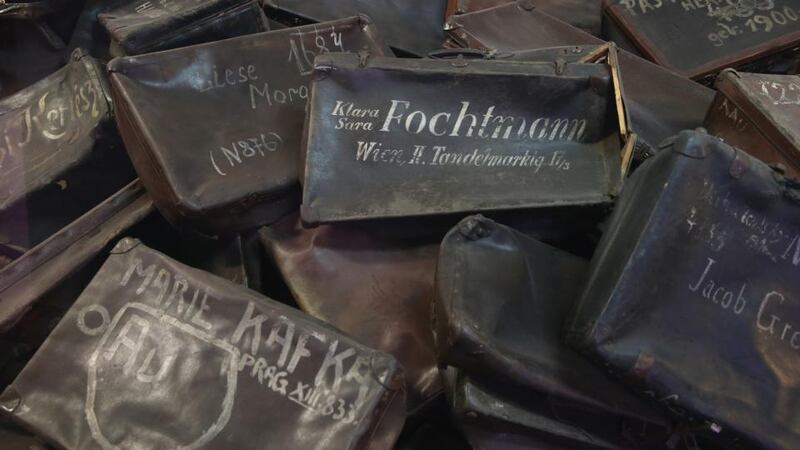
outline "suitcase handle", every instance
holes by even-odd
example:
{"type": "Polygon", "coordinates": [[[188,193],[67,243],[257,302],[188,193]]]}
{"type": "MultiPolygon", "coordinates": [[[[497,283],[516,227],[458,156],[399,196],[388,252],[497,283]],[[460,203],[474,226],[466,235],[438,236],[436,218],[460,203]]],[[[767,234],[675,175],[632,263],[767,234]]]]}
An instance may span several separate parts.
{"type": "Polygon", "coordinates": [[[451,49],[446,49],[436,50],[427,54],[428,58],[439,59],[454,59],[460,57],[467,59],[488,59],[492,57],[490,52],[483,50],[471,48],[455,48],[451,49]]]}

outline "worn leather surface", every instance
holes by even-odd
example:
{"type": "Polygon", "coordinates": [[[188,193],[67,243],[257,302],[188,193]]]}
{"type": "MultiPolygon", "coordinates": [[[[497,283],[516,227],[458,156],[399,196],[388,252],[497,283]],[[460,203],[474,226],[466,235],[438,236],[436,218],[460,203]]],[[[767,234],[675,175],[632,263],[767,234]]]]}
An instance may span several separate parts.
{"type": "Polygon", "coordinates": [[[410,414],[424,408],[441,390],[429,321],[438,241],[434,239],[394,240],[389,236],[371,232],[365,228],[341,224],[305,229],[300,226],[297,215],[291,215],[270,227],[260,229],[261,239],[287,284],[299,306],[308,314],[331,324],[369,346],[394,355],[405,369],[407,388],[407,406],[410,414]]]}
{"type": "Polygon", "coordinates": [[[477,378],[463,370],[450,366],[442,374],[448,401],[454,415],[474,449],[501,449],[524,448],[549,449],[584,448],[597,449],[667,449],[665,443],[669,436],[667,428],[635,420],[626,419],[562,399],[548,396],[522,396],[510,394],[502,385],[477,378]]]}
{"type": "Polygon", "coordinates": [[[446,26],[450,46],[474,48],[504,52],[565,45],[579,45],[602,44],[601,40],[550,15],[560,2],[554,2],[553,8],[539,8],[533,0],[519,0],[518,1],[470,13],[449,17],[446,26]]]}
{"type": "Polygon", "coordinates": [[[742,149],[768,163],[775,164],[783,164],[788,174],[794,177],[800,176],[800,75],[770,75],[739,72],[731,69],[723,71],[716,80],[717,95],[705,121],[705,126],[710,134],[717,136],[729,144],[742,149]]]}
{"type": "Polygon", "coordinates": [[[98,19],[104,26],[114,42],[125,54],[132,55],[219,40],[247,34],[269,31],[266,18],[255,0],[171,0],[167,2],[145,3],[130,2],[123,4],[118,8],[98,13],[98,19]]]}
{"type": "Polygon", "coordinates": [[[561,343],[561,326],[581,291],[586,273],[587,261],[528,237],[510,228],[480,216],[472,216],[463,220],[444,237],[440,248],[437,266],[433,324],[437,355],[440,365],[452,366],[506,388],[514,387],[529,394],[547,395],[618,416],[626,416],[658,422],[660,417],[576,352],[561,343]]]}
{"type": "Polygon", "coordinates": [[[0,235],[4,242],[28,248],[40,242],[108,197],[133,179],[134,175],[114,128],[112,101],[102,65],[77,49],[67,65],[40,81],[0,101],[0,235]]]}
{"type": "Polygon", "coordinates": [[[129,238],[120,241],[93,280],[12,385],[5,390],[0,401],[4,414],[61,447],[72,449],[108,448],[112,446],[146,448],[188,446],[208,448],[272,448],[323,449],[390,448],[403,424],[405,413],[402,370],[393,357],[370,349],[321,322],[228,281],[177,262],[129,238]],[[55,370],[60,374],[58,383],[48,382],[55,370]]]}
{"type": "Polygon", "coordinates": [[[736,67],[797,46],[800,41],[800,0],[780,0],[737,2],[644,2],[633,2],[622,0],[603,0],[604,12],[647,58],[694,79],[701,79],[705,76],[712,75],[726,67],[736,67]]]}
{"type": "Polygon", "coordinates": [[[137,173],[162,213],[175,225],[209,234],[229,233],[275,221],[298,204],[298,164],[308,87],[314,56],[323,52],[369,50],[374,54],[383,54],[385,47],[375,36],[375,27],[364,18],[353,17],[332,22],[245,36],[157,53],[116,59],[110,63],[111,78],[119,108],[118,125],[137,173]]]}
{"type": "MultiPolygon", "coordinates": [[[[575,27],[599,37],[601,30],[601,0],[530,0],[529,3],[539,10],[575,27]]],[[[515,0],[450,0],[450,10],[458,14],[470,13],[513,2],[515,0]]]]}
{"type": "Polygon", "coordinates": [[[371,57],[366,60],[355,55],[338,54],[318,57],[312,86],[301,213],[305,222],[314,223],[386,217],[419,216],[479,211],[609,203],[620,186],[621,147],[617,133],[608,66],[600,64],[566,64],[515,62],[511,61],[417,60],[371,57]],[[360,88],[366,84],[380,85],[382,89],[368,90],[360,88]]]}
{"type": "Polygon", "coordinates": [[[587,355],[678,416],[718,423],[723,433],[752,441],[743,447],[794,448],[800,445],[800,382],[800,334],[796,325],[800,319],[797,270],[800,227],[800,207],[795,183],[782,178],[763,163],[703,133],[687,131],[678,135],[674,142],[638,168],[627,184],[592,263],[588,283],[567,328],[569,343],[587,355]]]}
{"type": "MultiPolygon", "coordinates": [[[[630,119],[630,128],[637,136],[637,156],[649,156],[656,152],[661,142],[683,130],[696,128],[702,126],[707,112],[714,98],[713,90],[664,68],[625,51],[618,51],[620,76],[622,83],[623,100],[630,119]]],[[[530,61],[554,61],[560,59],[566,61],[578,61],[600,46],[584,45],[582,46],[563,46],[519,51],[487,56],[498,58],[507,58],[530,61]]]]}
{"type": "Polygon", "coordinates": [[[273,11],[282,15],[294,16],[306,21],[322,22],[365,13],[376,22],[381,33],[392,48],[420,57],[431,51],[441,48],[445,38],[443,28],[447,0],[263,0],[267,13],[273,11]]]}

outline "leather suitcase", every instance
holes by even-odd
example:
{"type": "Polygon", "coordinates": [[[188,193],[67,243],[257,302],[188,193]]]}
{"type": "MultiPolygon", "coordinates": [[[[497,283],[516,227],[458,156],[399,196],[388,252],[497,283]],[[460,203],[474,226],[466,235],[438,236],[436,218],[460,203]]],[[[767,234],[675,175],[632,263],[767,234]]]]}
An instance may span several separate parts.
{"type": "Polygon", "coordinates": [[[63,449],[128,448],[259,448],[328,449],[390,448],[404,422],[403,372],[394,358],[362,345],[325,324],[238,285],[177,262],[127,237],[117,243],[104,265],[19,376],[2,394],[2,413],[63,449]],[[55,370],[59,375],[57,384],[51,381],[55,370]]]}
{"type": "Polygon", "coordinates": [[[270,227],[261,229],[260,234],[263,244],[286,282],[299,306],[310,315],[331,324],[369,346],[394,355],[405,369],[407,406],[411,415],[423,410],[441,391],[429,320],[438,241],[433,238],[420,240],[394,239],[363,227],[341,224],[302,229],[296,215],[291,215],[270,227]]]}
{"type": "Polygon", "coordinates": [[[117,135],[113,120],[114,110],[102,66],[94,59],[77,50],[72,55],[68,64],[49,76],[21,91],[0,101],[0,242],[27,249],[37,244],[108,197],[131,181],[135,176],[117,135]]]}
{"type": "Polygon", "coordinates": [[[480,216],[472,216],[463,220],[446,235],[441,244],[436,272],[436,287],[434,293],[434,337],[439,365],[451,366],[498,386],[519,392],[518,399],[539,395],[557,398],[609,415],[626,416],[657,421],[663,420],[641,401],[629,393],[582,357],[561,344],[561,326],[580,292],[588,264],[585,260],[530,238],[510,228],[480,216]]]}
{"type": "Polygon", "coordinates": [[[624,113],[617,115],[614,68],[605,64],[562,64],[503,61],[433,60],[408,60],[340,54],[317,57],[311,95],[301,213],[304,222],[312,224],[348,220],[440,215],[479,211],[610,204],[620,187],[627,168],[629,150],[624,113]],[[378,92],[366,86],[381,86],[378,92]]]}
{"type": "Polygon", "coordinates": [[[0,19],[10,18],[17,19],[35,19],[47,15],[60,12],[73,6],[79,5],[81,0],[4,0],[0,5],[0,19]]]}
{"type": "Polygon", "coordinates": [[[797,329],[800,313],[797,266],[800,261],[800,208],[797,182],[786,178],[758,160],[702,132],[683,131],[673,142],[637,169],[628,182],[593,260],[588,283],[566,328],[567,342],[670,412],[739,442],[741,448],[796,449],[800,444],[800,429],[797,403],[800,398],[800,333],[797,329]]]}
{"type": "Polygon", "coordinates": [[[703,1],[699,0],[638,2],[629,0],[603,0],[603,10],[609,21],[619,28],[645,57],[692,79],[710,83],[718,72],[728,66],[748,71],[758,71],[769,70],[772,65],[785,66],[783,59],[797,60],[800,54],[796,50],[800,45],[800,0],[776,0],[739,2],[703,1]]]}
{"type": "Polygon", "coordinates": [[[532,0],[519,0],[517,1],[470,13],[449,17],[445,26],[447,33],[446,47],[457,47],[474,48],[499,52],[505,52],[566,45],[602,45],[603,41],[548,14],[532,0]]]}
{"type": "MultiPolygon", "coordinates": [[[[661,142],[683,130],[696,128],[702,126],[715,94],[713,90],[644,59],[625,51],[618,51],[619,61],[622,99],[629,117],[631,131],[637,135],[635,157],[638,162],[655,153],[661,142]]],[[[513,52],[493,56],[528,61],[550,61],[563,60],[569,62],[579,62],[599,50],[599,46],[585,45],[583,46],[565,46],[513,52]]]]}
{"type": "MultiPolygon", "coordinates": [[[[599,36],[601,29],[601,16],[600,0],[531,0],[530,3],[536,8],[560,20],[595,36],[599,36]]],[[[515,0],[449,0],[447,17],[457,14],[470,13],[513,2],[515,0]]]]}
{"type": "Polygon", "coordinates": [[[800,178],[800,75],[774,75],[742,73],[729,68],[720,74],[716,82],[717,95],[705,121],[705,126],[710,133],[768,163],[783,164],[788,175],[800,178]]]}
{"type": "Polygon", "coordinates": [[[258,3],[254,0],[182,0],[154,1],[124,3],[113,9],[99,13],[98,18],[111,37],[111,54],[115,56],[141,54],[229,38],[237,36],[268,31],[269,29],[266,19],[258,3]]]}
{"type": "MultiPolygon", "coordinates": [[[[454,417],[475,450],[543,449],[553,450],[570,449],[668,449],[665,443],[670,436],[667,428],[653,424],[607,414],[578,404],[547,396],[533,397],[522,397],[504,392],[502,385],[477,379],[459,369],[448,367],[442,374],[448,401],[454,417]]],[[[693,448],[676,444],[673,449],[693,448]]]]}
{"type": "Polygon", "coordinates": [[[366,14],[374,21],[390,46],[401,55],[422,56],[441,47],[445,39],[443,28],[447,4],[447,0],[264,0],[265,10],[270,18],[291,25],[328,21],[361,14],[366,14]]]}
{"type": "Polygon", "coordinates": [[[204,234],[230,233],[272,222],[297,206],[299,194],[297,175],[309,80],[314,56],[320,52],[368,49],[376,54],[384,53],[384,46],[376,35],[375,28],[365,17],[353,17],[337,21],[239,37],[226,40],[146,55],[115,59],[109,65],[114,94],[119,108],[118,125],[132,161],[145,187],[164,216],[179,228],[193,229],[204,234]]]}

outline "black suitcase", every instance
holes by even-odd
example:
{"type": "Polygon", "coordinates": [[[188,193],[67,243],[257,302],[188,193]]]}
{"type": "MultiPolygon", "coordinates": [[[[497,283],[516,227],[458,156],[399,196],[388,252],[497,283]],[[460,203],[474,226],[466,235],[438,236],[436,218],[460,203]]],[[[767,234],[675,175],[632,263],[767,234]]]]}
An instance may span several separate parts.
{"type": "Polygon", "coordinates": [[[694,420],[717,432],[762,448],[781,449],[800,447],[800,357],[800,286],[796,268],[800,262],[800,212],[798,184],[750,156],[702,132],[684,131],[660,152],[637,169],[626,186],[593,261],[588,283],[565,332],[569,343],[678,416],[694,420]]]}
{"type": "Polygon", "coordinates": [[[269,27],[262,10],[256,0],[185,0],[129,2],[118,5],[114,8],[99,13],[97,17],[111,37],[110,53],[115,56],[134,55],[224,39],[242,35],[268,31],[269,27]]]}
{"type": "Polygon", "coordinates": [[[26,248],[34,246],[93,207],[133,180],[134,173],[119,140],[113,121],[114,111],[109,88],[101,64],[77,49],[65,67],[23,90],[0,101],[0,242],[26,248]]]}
{"type": "Polygon", "coordinates": [[[310,101],[303,192],[302,219],[308,223],[410,216],[425,216],[476,211],[607,204],[613,201],[625,175],[629,155],[624,113],[617,114],[615,71],[607,64],[568,64],[467,60],[412,60],[342,54],[334,54],[317,57],[310,101]]]}
{"type": "Polygon", "coordinates": [[[660,422],[660,416],[561,342],[562,324],[581,291],[588,264],[585,260],[530,238],[510,228],[480,216],[471,216],[461,221],[442,241],[436,272],[436,288],[434,292],[434,336],[440,365],[454,367],[508,389],[560,398],[611,415],[636,417],[660,422]]]}
{"type": "Polygon", "coordinates": [[[164,216],[179,228],[193,229],[205,234],[232,233],[274,221],[299,204],[298,167],[309,82],[314,55],[330,51],[358,51],[364,48],[381,55],[385,47],[366,17],[352,17],[336,21],[246,36],[151,54],[115,59],[109,65],[114,94],[118,107],[118,125],[132,161],[145,187],[164,216]]]}
{"type": "Polygon", "coordinates": [[[345,449],[390,448],[402,426],[405,414],[402,370],[393,357],[370,349],[330,327],[295,310],[211,274],[184,265],[150,249],[134,239],[124,238],[115,246],[104,265],[18,377],[2,394],[0,412],[56,445],[68,449],[133,448],[241,448],[345,449]]]}
{"type": "Polygon", "coordinates": [[[448,0],[263,0],[268,16],[279,22],[294,25],[328,21],[361,14],[366,14],[375,21],[390,46],[401,55],[424,56],[429,52],[441,48],[445,39],[443,28],[448,0]]]}

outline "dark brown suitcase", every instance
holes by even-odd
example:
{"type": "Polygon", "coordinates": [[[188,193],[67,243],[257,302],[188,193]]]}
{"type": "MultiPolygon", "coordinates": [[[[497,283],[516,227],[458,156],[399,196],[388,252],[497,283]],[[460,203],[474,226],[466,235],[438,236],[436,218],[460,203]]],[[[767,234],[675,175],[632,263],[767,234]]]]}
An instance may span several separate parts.
{"type": "Polygon", "coordinates": [[[375,54],[384,54],[384,46],[366,17],[352,17],[336,21],[246,36],[146,55],[115,59],[109,64],[114,95],[119,107],[118,124],[131,159],[145,187],[164,216],[177,227],[193,229],[206,234],[229,233],[274,221],[299,203],[298,168],[309,81],[314,57],[318,53],[367,49],[375,54]]]}
{"type": "Polygon", "coordinates": [[[603,41],[548,14],[532,0],[518,0],[518,1],[470,13],[449,17],[445,26],[448,38],[447,47],[457,47],[474,48],[502,52],[568,45],[601,45],[603,41]]]}
{"type": "MultiPolygon", "coordinates": [[[[601,29],[601,0],[531,0],[530,2],[535,8],[586,32],[599,37],[601,29]]],[[[515,0],[449,0],[447,17],[457,14],[464,14],[478,11],[513,2],[515,0]]]]}
{"type": "Polygon", "coordinates": [[[269,27],[262,10],[256,0],[183,0],[155,1],[151,0],[142,2],[128,2],[98,14],[98,18],[111,37],[111,54],[115,56],[141,54],[229,38],[237,36],[268,31],[269,27]]]}
{"type": "Polygon", "coordinates": [[[313,318],[233,283],[175,261],[127,237],[117,244],[101,269],[15,381],[2,393],[0,412],[61,448],[78,449],[135,448],[195,448],[390,449],[403,424],[405,413],[402,370],[393,357],[370,349],[313,318]]]}
{"type": "Polygon", "coordinates": [[[740,441],[740,448],[788,449],[800,447],[800,316],[800,279],[797,275],[800,255],[800,185],[740,150],[702,132],[685,131],[636,170],[627,183],[592,262],[588,283],[566,328],[568,342],[674,416],[693,421],[699,427],[711,428],[721,440],[727,437],[740,441]]]}
{"type": "Polygon", "coordinates": [[[27,249],[37,244],[93,207],[133,180],[134,174],[116,131],[113,120],[114,112],[109,88],[101,64],[80,50],[75,50],[68,64],[49,76],[21,91],[0,101],[0,242],[27,249]]]}
{"type": "Polygon", "coordinates": [[[628,139],[624,111],[617,107],[616,70],[605,64],[568,64],[467,60],[409,60],[341,54],[318,56],[311,96],[301,214],[304,221],[311,224],[348,220],[437,215],[478,211],[607,204],[613,201],[627,170],[633,138],[628,139]]]}
{"type": "Polygon", "coordinates": [[[722,72],[716,81],[717,95],[705,121],[705,126],[710,133],[768,163],[785,165],[786,173],[794,177],[800,177],[800,76],[792,75],[774,75],[743,73],[729,69],[722,72]]]}
{"type": "Polygon", "coordinates": [[[260,231],[261,239],[300,307],[310,315],[329,323],[369,346],[394,355],[405,369],[408,413],[415,413],[441,392],[429,322],[438,240],[395,240],[364,228],[345,224],[321,226],[313,229],[302,229],[295,214],[260,231]]]}
{"type": "Polygon", "coordinates": [[[422,56],[441,47],[445,39],[443,28],[447,4],[447,0],[263,0],[268,16],[277,21],[293,25],[328,21],[361,14],[366,14],[374,21],[390,46],[397,52],[403,55],[422,56]]]}
{"type": "Polygon", "coordinates": [[[800,44],[800,0],[773,0],[740,2],[688,0],[684,1],[667,1],[603,0],[603,11],[610,21],[621,30],[645,57],[690,78],[710,83],[720,70],[730,67],[753,71],[762,71],[787,55],[796,62],[798,55],[796,49],[800,44]]]}

